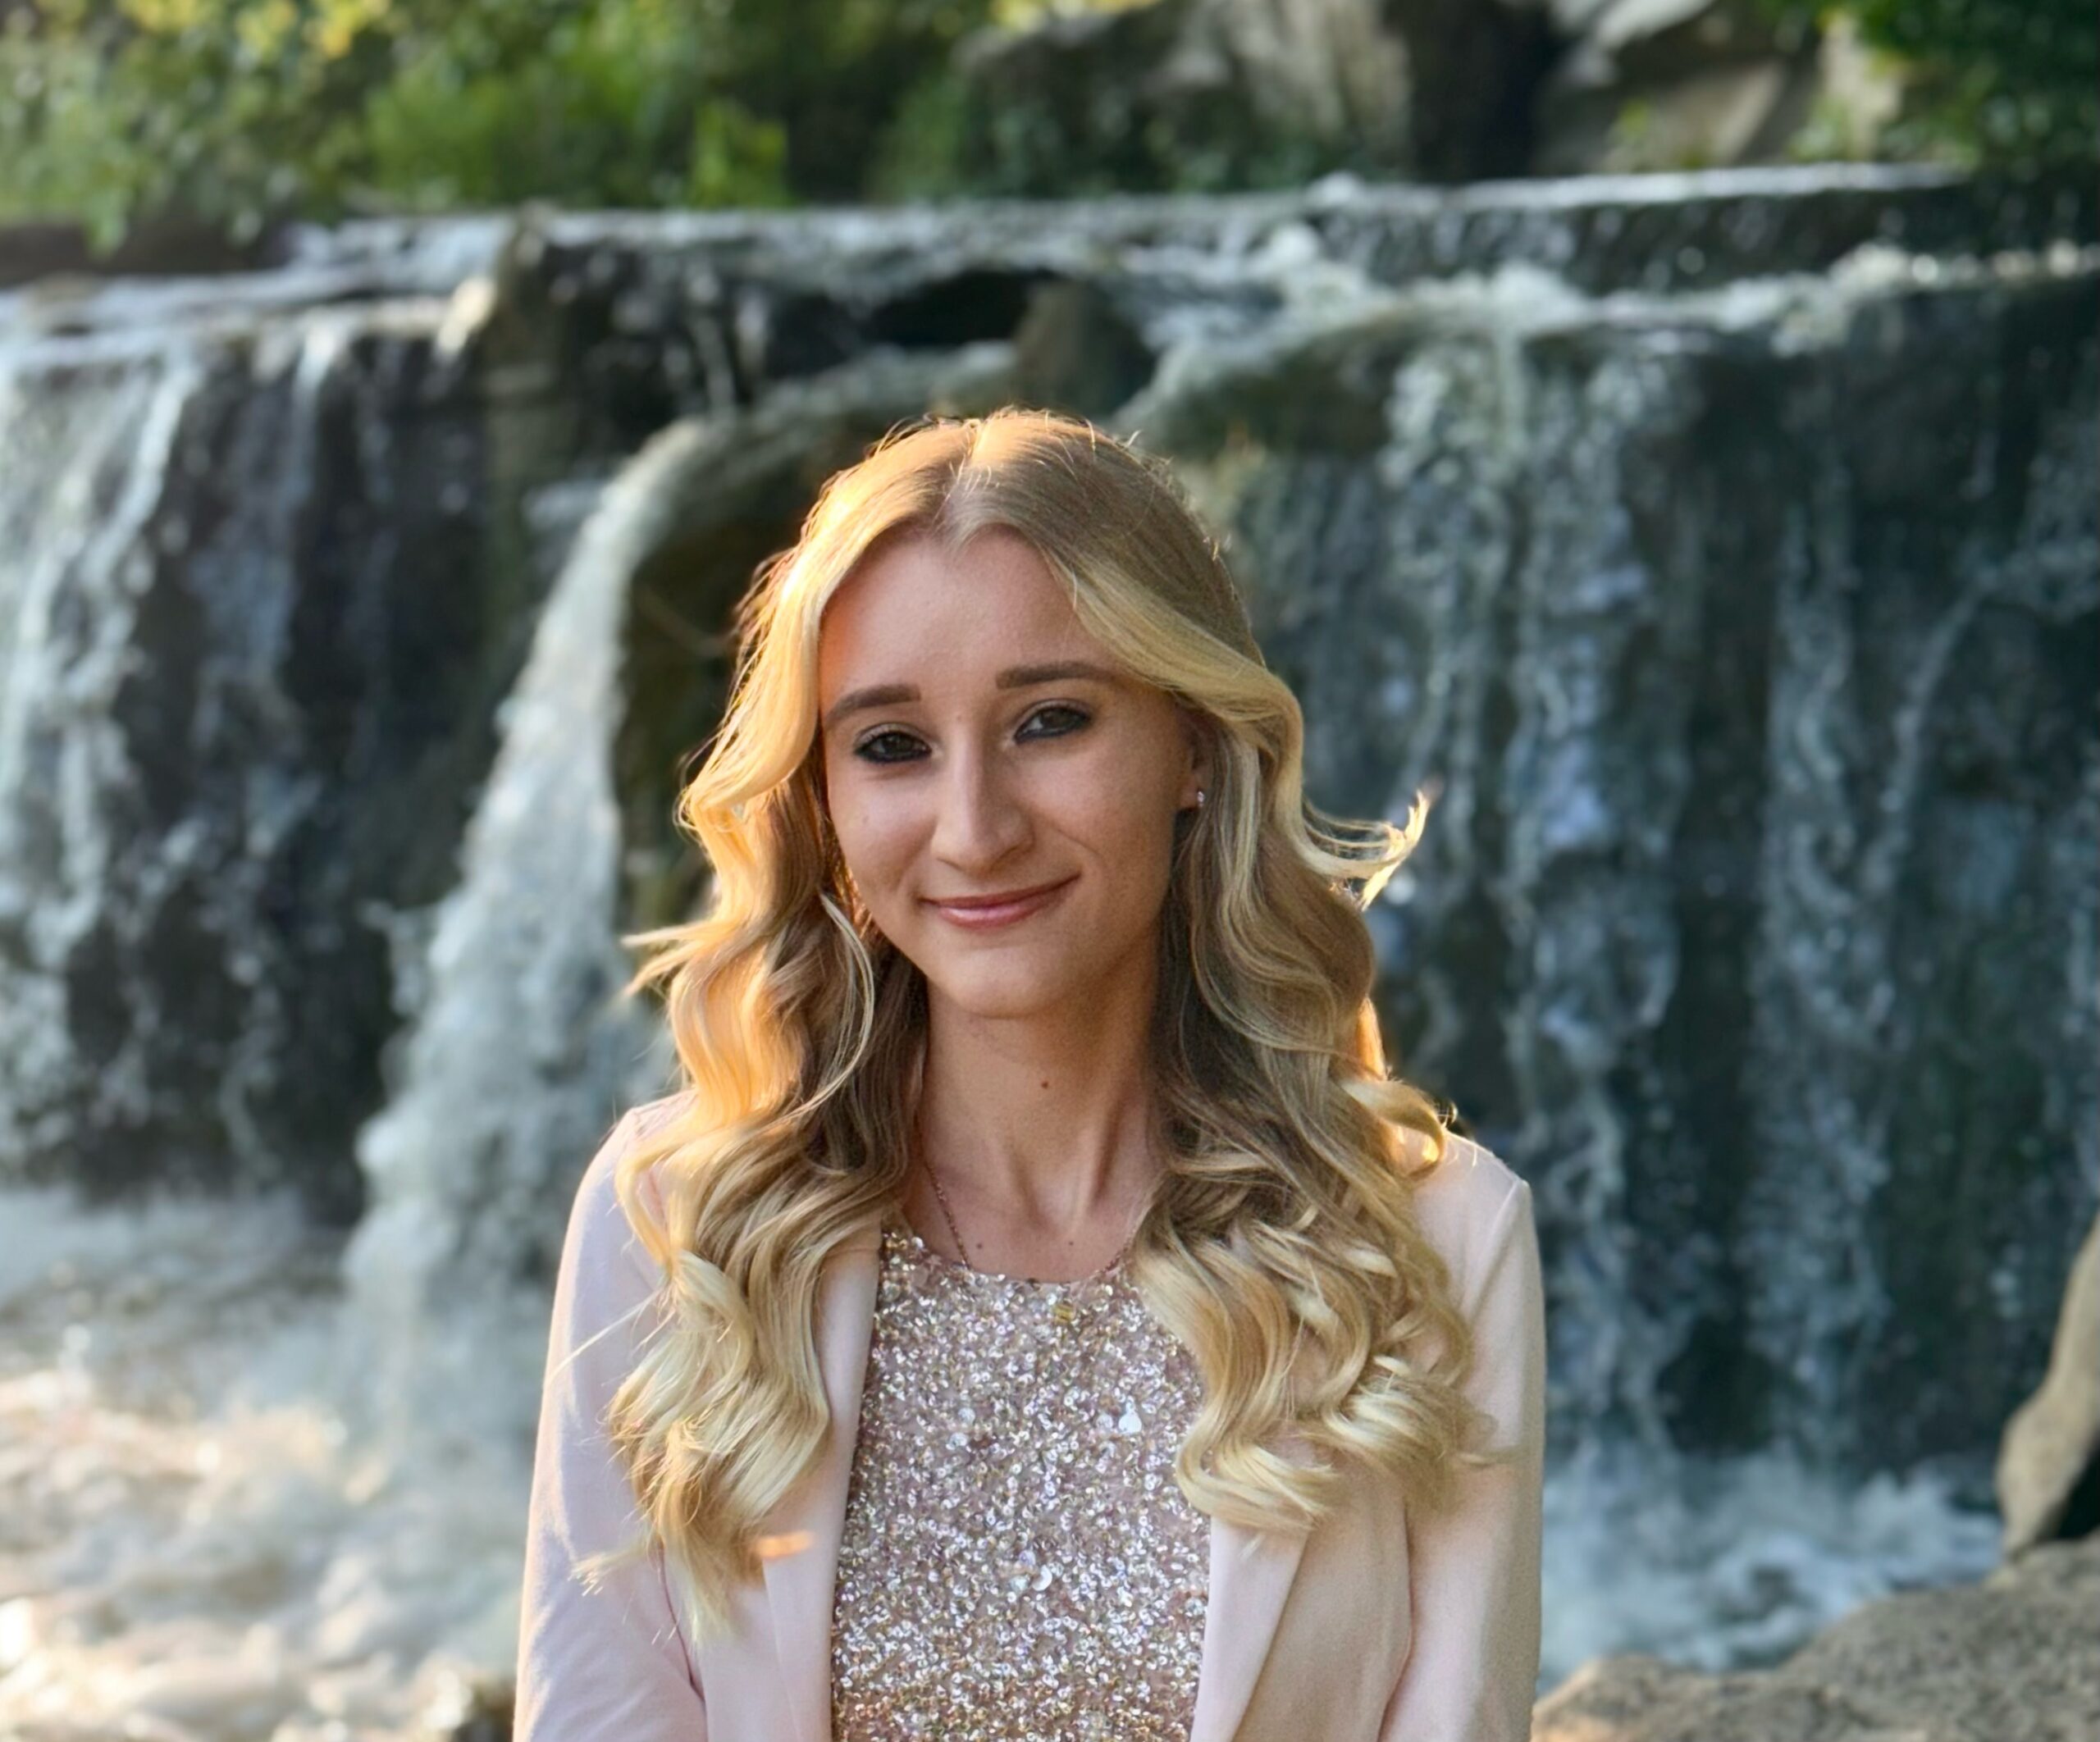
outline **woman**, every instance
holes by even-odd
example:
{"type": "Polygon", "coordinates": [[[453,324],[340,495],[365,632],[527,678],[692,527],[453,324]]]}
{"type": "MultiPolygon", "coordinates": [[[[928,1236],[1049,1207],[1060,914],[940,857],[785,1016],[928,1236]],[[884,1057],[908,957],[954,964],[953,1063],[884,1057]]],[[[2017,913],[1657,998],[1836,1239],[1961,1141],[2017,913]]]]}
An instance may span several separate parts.
{"type": "Polygon", "coordinates": [[[765,568],[741,612],[732,705],[678,809],[716,873],[705,917],[629,941],[661,946],[628,990],[660,983],[688,1086],[622,1118],[587,1168],[559,1273],[529,1525],[516,1726],[523,1742],[848,1742],[909,1736],[1504,1742],[1527,1736],[1537,1660],[1545,1325],[1529,1187],[1488,1151],[1445,1129],[1428,1096],[1386,1074],[1363,913],[1420,828],[1334,828],[1302,795],[1300,709],[1264,664],[1223,562],[1162,467],[1078,420],[1013,409],[897,432],[827,485],[794,547],[765,568]]]}

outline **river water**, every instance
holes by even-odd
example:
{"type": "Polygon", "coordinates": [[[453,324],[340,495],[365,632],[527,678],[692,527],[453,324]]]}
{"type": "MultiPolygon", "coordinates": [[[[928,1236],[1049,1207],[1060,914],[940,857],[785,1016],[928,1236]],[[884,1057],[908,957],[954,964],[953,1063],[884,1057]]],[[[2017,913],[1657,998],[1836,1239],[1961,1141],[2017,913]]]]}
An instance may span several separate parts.
{"type": "MultiPolygon", "coordinates": [[[[0,1200],[0,1735],[18,1742],[390,1742],[452,1734],[511,1668],[546,1303],[523,1289],[505,1306],[480,1301],[426,1327],[421,1401],[409,1403],[371,1383],[388,1355],[340,1279],[343,1241],[311,1232],[289,1198],[82,1210],[65,1191],[11,1188],[0,1200]]],[[[1592,1655],[1636,1649],[1704,1667],[1767,1661],[1863,1600],[1889,1589],[1974,1577],[1993,1561],[1997,1521],[1933,1479],[1882,1477],[1847,1489],[1778,1456],[1702,1467],[1595,1458],[1562,1464],[1548,1478],[1544,1692],[1592,1655]]]]}

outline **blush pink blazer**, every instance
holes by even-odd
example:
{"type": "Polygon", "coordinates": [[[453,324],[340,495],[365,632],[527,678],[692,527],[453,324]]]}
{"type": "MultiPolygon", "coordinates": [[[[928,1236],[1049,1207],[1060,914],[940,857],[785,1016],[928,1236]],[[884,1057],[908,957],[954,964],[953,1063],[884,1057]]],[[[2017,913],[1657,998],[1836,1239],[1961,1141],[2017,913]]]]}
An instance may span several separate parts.
{"type": "MultiPolygon", "coordinates": [[[[1539,1255],[1528,1185],[1487,1149],[1454,1136],[1446,1158],[1417,1195],[1423,1225],[1447,1260],[1481,1349],[1470,1390],[1522,1454],[1512,1466],[1459,1474],[1459,1503],[1432,1516],[1411,1516],[1398,1498],[1363,1488],[1313,1532],[1266,1533],[1212,1521],[1208,1595],[1190,1742],[1520,1742],[1527,1738],[1539,1657],[1545,1331],[1539,1255]]],[[[577,1561],[639,1535],[639,1513],[602,1433],[601,1416],[649,1328],[661,1275],[632,1237],[611,1187],[618,1156],[669,1098],[624,1115],[591,1162],[577,1192],[558,1271],[527,1526],[518,1667],[514,1742],[831,1742],[830,1635],[835,1574],[876,1291],[876,1237],[839,1250],[827,1266],[819,1307],[819,1361],[834,1426],[824,1457],[767,1522],[767,1533],[796,1536],[805,1546],[764,1562],[764,1579],[741,1589],[732,1634],[695,1648],[680,1628],[660,1551],[587,1591],[573,1574],[577,1561]]]]}

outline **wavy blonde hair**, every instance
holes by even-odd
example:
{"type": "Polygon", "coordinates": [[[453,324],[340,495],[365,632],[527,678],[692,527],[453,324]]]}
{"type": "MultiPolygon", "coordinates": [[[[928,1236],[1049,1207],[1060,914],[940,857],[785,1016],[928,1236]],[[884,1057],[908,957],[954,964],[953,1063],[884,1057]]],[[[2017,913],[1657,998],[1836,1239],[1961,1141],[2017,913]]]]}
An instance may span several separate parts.
{"type": "Polygon", "coordinates": [[[1205,1399],[1173,1465],[1177,1485],[1197,1509],[1257,1527],[1308,1527],[1332,1508],[1340,1458],[1387,1474],[1428,1504],[1445,1498],[1452,1466],[1500,1461],[1470,1446],[1477,1413],[1460,1389],[1473,1351],[1445,1266],[1412,1213],[1413,1183],[1446,1147],[1436,1102],[1387,1072],[1371,993],[1375,954],[1362,912],[1415,845],[1427,806],[1418,797],[1408,824],[1336,825],[1303,796],[1300,706],[1265,663],[1221,556],[1165,466],[1076,418],[1010,407],[980,418],[930,418],[891,433],[824,486],[793,546],[765,563],[736,612],[737,673],[725,718],[678,800],[678,818],[714,868],[705,916],[623,940],[655,951],[626,992],[659,987],[688,1086],[674,1113],[623,1153],[614,1187],[637,1237],[665,1270],[661,1330],[613,1399],[607,1425],[650,1531],[684,1587],[696,1635],[728,1625],[728,1588],[757,1573],[761,1521],[817,1457],[829,1421],[814,1334],[821,1274],[835,1248],[872,1229],[904,1190],[915,1065],[924,1031],[925,983],[860,905],[825,818],[817,730],[819,627],[827,604],[880,540],[925,536],[955,550],[988,528],[1018,534],[1067,589],[1081,623],[1129,670],[1187,709],[1211,748],[1208,804],[1184,817],[1161,928],[1152,1068],[1171,1154],[1126,1266],[1148,1308],[1194,1357],[1205,1399]],[[1294,1463],[1273,1448],[1288,1434],[1317,1457],[1294,1463]]]}

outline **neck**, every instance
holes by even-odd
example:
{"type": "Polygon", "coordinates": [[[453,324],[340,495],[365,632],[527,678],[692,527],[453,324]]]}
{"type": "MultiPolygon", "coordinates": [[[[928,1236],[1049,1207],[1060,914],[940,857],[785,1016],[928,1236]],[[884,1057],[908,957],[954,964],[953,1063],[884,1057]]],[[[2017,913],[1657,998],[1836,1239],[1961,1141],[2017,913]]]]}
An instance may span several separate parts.
{"type": "Polygon", "coordinates": [[[1152,990],[1149,985],[1122,996],[1105,995],[1067,1019],[984,1019],[932,996],[915,1110],[920,1158],[934,1171],[973,1247],[994,1234],[1018,1245],[1097,1246],[1111,1227],[1117,1244],[1156,1183],[1160,1165],[1149,1039],[1152,990]]]}

